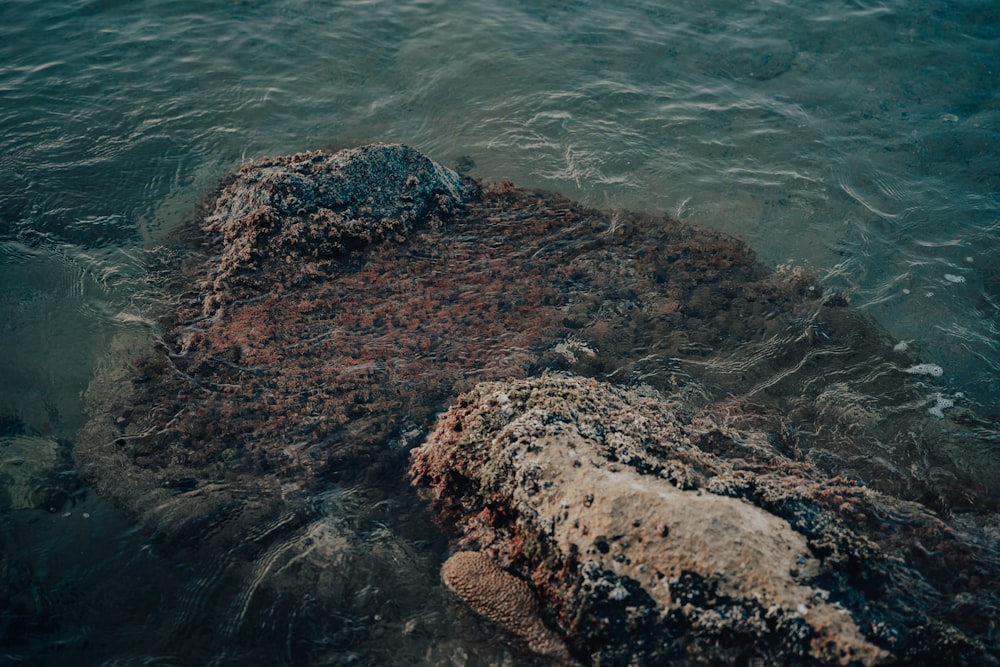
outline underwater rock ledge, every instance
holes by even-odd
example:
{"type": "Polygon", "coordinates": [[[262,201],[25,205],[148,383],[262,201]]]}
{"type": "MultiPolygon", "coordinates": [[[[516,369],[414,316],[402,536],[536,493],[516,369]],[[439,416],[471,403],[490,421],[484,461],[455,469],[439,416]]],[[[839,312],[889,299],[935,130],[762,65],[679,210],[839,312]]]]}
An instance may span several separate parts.
{"type": "MultiPolygon", "coordinates": [[[[443,523],[458,535],[460,549],[476,549],[532,582],[577,655],[592,665],[684,664],[878,665],[954,665],[993,661],[982,644],[958,627],[951,601],[940,594],[941,581],[930,580],[898,556],[884,536],[844,521],[845,512],[906,517],[911,538],[938,536],[933,548],[957,550],[956,568],[975,569],[987,565],[983,551],[954,537],[927,509],[824,475],[814,467],[789,460],[775,451],[765,433],[721,427],[710,415],[685,415],[683,406],[646,392],[627,391],[586,378],[552,376],[478,385],[444,415],[426,443],[414,450],[411,475],[428,492],[443,523]]],[[[488,618],[506,619],[527,608],[519,599],[461,595],[488,618]]],[[[455,566],[447,573],[450,588],[474,590],[481,565],[460,577],[455,566]]]]}
{"type": "MultiPolygon", "coordinates": [[[[865,661],[905,646],[916,657],[923,638],[938,637],[977,652],[980,638],[996,653],[998,551],[979,548],[997,528],[982,499],[995,498],[1000,476],[984,456],[972,470],[956,457],[976,442],[973,428],[926,413],[937,379],[905,372],[922,360],[892,350],[882,332],[804,270],[764,267],[742,241],[668,217],[588,208],[557,194],[472,182],[401,144],[376,144],[330,154],[319,151],[250,162],[225,179],[185,237],[184,261],[169,279],[158,329],[125,331],[110,344],[86,393],[90,419],[78,436],[72,455],[85,480],[164,541],[176,540],[183,550],[232,554],[258,591],[303,591],[342,618],[366,619],[373,604],[393,598],[403,583],[436,578],[433,554],[411,559],[357,558],[351,531],[317,508],[316,498],[355,494],[373,508],[392,504],[399,517],[383,517],[385,549],[365,552],[398,554],[397,539],[427,519],[406,479],[410,451],[434,429],[438,415],[482,382],[509,382],[558,371],[650,390],[679,415],[699,415],[719,425],[700,445],[718,461],[678,452],[677,464],[652,455],[649,465],[694,476],[674,481],[722,497],[711,481],[732,467],[730,491],[791,525],[818,562],[837,574],[836,558],[845,558],[849,581],[824,587],[846,597],[808,605],[829,614],[832,641],[865,661]],[[864,535],[883,553],[896,553],[911,566],[918,598],[927,580],[943,596],[924,626],[907,610],[896,625],[910,633],[896,641],[879,636],[851,603],[882,579],[881,560],[856,557],[833,536],[864,535]],[[802,517],[761,479],[793,480],[802,475],[805,495],[823,494],[819,515],[847,526],[832,533],[802,517]],[[388,584],[375,598],[350,597],[350,575],[325,566],[339,554],[388,584]],[[964,509],[959,521],[939,519],[919,505],[894,502],[896,498],[919,501],[936,510],[964,509]],[[277,552],[290,563],[306,563],[295,577],[268,560],[277,552]],[[857,627],[833,623],[836,604],[844,605],[857,627]],[[298,552],[317,535],[325,536],[308,557],[298,552]]],[[[541,584],[540,624],[568,631],[573,651],[584,656],[605,637],[620,655],[642,655],[654,648],[618,645],[617,622],[656,628],[655,596],[622,617],[618,597],[645,599],[639,586],[623,578],[608,590],[599,570],[588,586],[613,595],[607,624],[595,596],[571,618],[558,570],[521,559],[513,541],[502,549],[473,531],[460,541],[541,584]]],[[[700,624],[713,619],[707,599],[751,616],[768,610],[745,605],[747,589],[711,588],[711,573],[678,579],[673,595],[701,609],[700,624]]],[[[805,648],[782,632],[821,633],[778,592],[771,636],[788,656],[805,648]]],[[[355,651],[364,622],[345,622],[343,644],[355,651]]],[[[447,530],[466,530],[462,517],[444,514],[447,530]]],[[[781,528],[794,553],[805,554],[799,537],[781,528]]],[[[396,639],[413,643],[401,611],[396,639]]],[[[436,482],[442,502],[461,491],[436,482]]],[[[369,645],[374,655],[385,647],[384,633],[369,645]]],[[[786,578],[770,589],[805,587],[786,578]]],[[[445,469],[416,470],[427,481],[445,469]]],[[[924,602],[904,595],[906,609],[924,602]]],[[[488,507],[473,493],[472,507],[488,507]]]]}

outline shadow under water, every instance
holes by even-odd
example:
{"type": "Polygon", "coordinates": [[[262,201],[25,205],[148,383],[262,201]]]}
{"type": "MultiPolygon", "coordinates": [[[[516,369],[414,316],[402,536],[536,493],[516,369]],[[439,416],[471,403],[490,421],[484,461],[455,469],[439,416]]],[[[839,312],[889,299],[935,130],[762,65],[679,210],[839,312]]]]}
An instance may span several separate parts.
{"type": "MultiPolygon", "coordinates": [[[[410,450],[425,438],[438,414],[481,381],[517,379],[561,371],[655,392],[730,426],[767,432],[775,452],[901,499],[918,501],[977,536],[995,529],[999,478],[996,427],[988,415],[951,407],[934,380],[939,371],[898,349],[880,330],[805,271],[788,267],[768,269],[743,242],[662,216],[588,209],[556,194],[474,183],[436,165],[409,148],[377,145],[333,155],[311,153],[251,163],[225,180],[190,234],[194,249],[178,272],[177,311],[162,314],[160,330],[119,336],[101,362],[87,395],[91,418],[80,434],[73,455],[86,481],[153,533],[157,550],[190,565],[190,578],[179,584],[193,602],[151,652],[171,656],[162,664],[212,658],[216,664],[247,664],[252,655],[290,664],[521,664],[533,658],[495,638],[444,593],[437,576],[448,545],[405,479],[410,450]]],[[[974,633],[996,644],[997,605],[978,610],[987,627],[974,633]]],[[[955,595],[986,584],[979,579],[956,584],[955,595]]],[[[996,575],[996,544],[987,549],[996,575]]]]}

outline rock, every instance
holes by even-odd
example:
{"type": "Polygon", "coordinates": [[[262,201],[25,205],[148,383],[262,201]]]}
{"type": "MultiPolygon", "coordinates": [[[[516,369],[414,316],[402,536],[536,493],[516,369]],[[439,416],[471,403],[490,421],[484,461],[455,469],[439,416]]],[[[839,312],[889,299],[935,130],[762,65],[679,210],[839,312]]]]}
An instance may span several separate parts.
{"type": "Polygon", "coordinates": [[[0,435],[0,510],[38,509],[56,510],[62,507],[71,493],[78,489],[79,483],[77,476],[70,469],[67,445],[47,437],[27,435],[0,435]]]}
{"type": "MultiPolygon", "coordinates": [[[[899,372],[923,360],[900,352],[886,360],[886,337],[837,294],[826,293],[807,270],[764,267],[746,245],[721,233],[661,216],[588,208],[558,195],[463,179],[408,147],[378,144],[332,154],[310,153],[251,162],[226,178],[156,273],[165,278],[162,312],[147,314],[156,327],[130,327],[111,342],[86,393],[89,418],[71,452],[86,482],[156,533],[160,548],[197,551],[196,561],[215,553],[238,554],[256,590],[315,591],[317,599],[351,583],[300,557],[314,519],[314,501],[332,488],[359,489],[372,507],[414,504],[413,490],[398,487],[412,449],[434,426],[436,415],[481,381],[510,381],[557,370],[650,388],[683,398],[684,412],[707,415],[734,432],[758,434],[748,440],[719,437],[701,444],[712,451],[685,464],[652,461],[686,489],[711,490],[724,479],[728,492],[788,521],[815,552],[843,554],[836,531],[815,528],[813,508],[786,485],[789,467],[800,470],[810,498],[820,469],[941,508],[987,508],[1000,485],[994,458],[974,456],[975,466],[960,465],[971,450],[991,451],[994,428],[956,419],[972,412],[958,403],[943,419],[926,414],[927,396],[942,392],[936,378],[899,372]],[[268,565],[277,551],[291,563],[311,563],[298,583],[268,565]],[[742,456],[743,469],[717,477],[713,465],[742,456]],[[768,478],[776,460],[786,475],[768,478]]],[[[950,524],[928,522],[919,512],[913,528],[864,516],[864,496],[846,482],[830,491],[826,506],[844,505],[843,523],[878,538],[883,552],[898,550],[936,581],[961,570],[949,595],[962,595],[993,579],[996,568],[972,569],[950,524]]],[[[583,607],[574,633],[576,648],[617,643],[615,623],[657,624],[654,599],[626,614],[617,603],[644,595],[628,579],[607,587],[615,620],[582,630],[599,612],[583,607]]],[[[425,541],[412,512],[427,520],[419,506],[382,518],[390,537],[413,530],[425,541]]],[[[536,568],[542,579],[528,578],[555,619],[555,569],[536,568]]],[[[987,628],[997,616],[975,593],[954,607],[987,628]]],[[[438,581],[437,562],[398,571],[393,581],[438,581]]],[[[867,641],[891,653],[857,620],[861,639],[839,629],[848,646],[865,653],[867,641]]],[[[398,565],[395,556],[367,551],[374,580],[398,565]]],[[[365,601],[344,622],[345,638],[373,612],[365,601]]],[[[487,545],[481,553],[523,574],[532,571],[487,545]]],[[[708,595],[697,580],[680,580],[675,597],[708,595]]],[[[812,626],[788,612],[774,628],[812,626]]],[[[970,530],[980,530],[983,514],[969,513],[970,530]]],[[[333,554],[345,549],[337,538],[324,542],[333,554]]],[[[910,634],[907,646],[938,633],[910,634]]],[[[763,582],[775,592],[787,581],[763,582]]],[[[425,590],[410,597],[423,605],[425,590]]],[[[458,638],[449,650],[466,650],[458,638]]]]}
{"type": "Polygon", "coordinates": [[[315,151],[249,163],[225,181],[211,214],[204,219],[203,228],[220,239],[220,261],[213,273],[216,301],[231,298],[234,278],[255,287],[262,286],[252,278],[253,272],[272,264],[269,279],[272,283],[281,264],[298,265],[304,260],[325,260],[340,257],[347,251],[389,238],[400,239],[432,213],[451,213],[467,199],[474,188],[454,172],[436,164],[411,147],[397,144],[373,144],[332,154],[315,151]]]}
{"type": "MultiPolygon", "coordinates": [[[[550,368],[675,384],[693,370],[676,368],[676,358],[702,362],[711,348],[731,355],[741,341],[780,334],[791,322],[818,308],[838,345],[838,319],[849,310],[825,305],[804,272],[775,273],[758,264],[746,246],[721,234],[662,218],[591,210],[556,195],[519,190],[508,184],[485,189],[438,166],[409,147],[378,144],[333,154],[313,153],[250,162],[225,180],[207,209],[163,302],[178,306],[160,317],[161,332],[129,332],[114,341],[87,391],[89,419],[72,454],[88,482],[145,522],[161,527],[200,523],[198,516],[224,516],[247,525],[311,494],[327,475],[379,478],[405,469],[406,448],[432,425],[436,413],[479,380],[509,379],[550,368]]],[[[814,346],[795,337],[790,364],[814,346]]],[[[842,328],[856,338],[859,327],[846,321],[842,328]]]]}
{"type": "MultiPolygon", "coordinates": [[[[840,512],[904,516],[909,530],[924,536],[941,531],[941,521],[922,507],[824,477],[816,468],[783,459],[768,442],[767,434],[724,428],[708,417],[685,415],[684,405],[582,378],[550,376],[528,380],[480,384],[445,414],[425,444],[414,451],[411,471],[416,483],[429,489],[439,516],[458,535],[460,548],[476,548],[535,582],[557,615],[575,653],[589,656],[594,664],[726,663],[807,664],[959,664],[971,655],[990,661],[982,644],[957,625],[933,585],[945,585],[895,557],[890,538],[849,524],[840,512]]],[[[989,568],[989,553],[951,533],[940,541],[965,552],[964,568],[989,568]]],[[[995,592],[965,591],[986,603],[995,592]]]]}

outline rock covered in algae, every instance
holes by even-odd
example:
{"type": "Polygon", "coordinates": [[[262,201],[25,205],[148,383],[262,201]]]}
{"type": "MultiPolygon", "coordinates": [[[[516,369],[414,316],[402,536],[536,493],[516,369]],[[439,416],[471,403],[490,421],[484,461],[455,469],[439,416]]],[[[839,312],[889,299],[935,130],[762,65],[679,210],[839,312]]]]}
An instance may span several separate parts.
{"type": "Polygon", "coordinates": [[[313,271],[347,251],[390,238],[401,239],[431,213],[451,212],[470,196],[471,184],[407,145],[373,144],[330,154],[317,151],[249,163],[227,180],[210,214],[204,219],[204,229],[220,240],[218,264],[213,273],[215,299],[230,298],[234,282],[261,288],[258,270],[271,264],[267,279],[271,284],[276,279],[274,261],[284,262],[293,272],[303,259],[314,261],[313,271]]]}
{"type": "MultiPolygon", "coordinates": [[[[460,534],[460,545],[478,549],[530,577],[554,609],[574,651],[597,664],[747,664],[757,659],[769,664],[962,664],[973,656],[990,663],[988,649],[959,624],[934,581],[891,551],[900,531],[915,539],[939,534],[935,549],[951,548],[965,554],[964,568],[989,569],[987,556],[971,542],[963,543],[924,508],[823,476],[814,467],[785,460],[772,448],[765,433],[726,429],[710,418],[686,415],[682,405],[582,378],[547,376],[542,378],[480,385],[444,415],[426,443],[414,451],[412,469],[417,484],[430,488],[439,516],[460,534]],[[889,536],[848,524],[840,513],[894,515],[901,518],[889,536]]],[[[482,595],[468,601],[481,606],[482,595]]]]}
{"type": "MultiPolygon", "coordinates": [[[[288,568],[272,569],[272,547],[296,564],[305,543],[287,536],[306,529],[314,498],[333,487],[363,489],[372,506],[413,501],[399,486],[409,449],[433,426],[435,415],[481,381],[512,380],[556,369],[683,394],[687,405],[756,432],[770,432],[779,451],[917,498],[944,490],[949,498],[989,496],[999,477],[984,466],[974,474],[995,484],[977,490],[951,463],[939,442],[971,442],[951,419],[927,418],[924,405],[936,379],[904,372],[923,360],[902,355],[887,361],[885,337],[837,295],[826,292],[804,271],[763,267],[746,245],[725,235],[663,216],[594,210],[555,194],[466,181],[405,146],[380,144],[331,154],[316,152],[250,162],[225,180],[177,248],[184,262],[164,267],[165,308],[150,331],[127,330],[113,340],[86,393],[90,417],[72,452],[85,479],[167,540],[245,558],[252,585],[271,583],[279,599],[288,583],[288,568]]],[[[866,514],[857,492],[836,487],[822,500],[865,534],[876,534],[885,552],[899,551],[937,583],[952,575],[953,614],[976,620],[986,634],[998,615],[976,590],[992,591],[995,568],[974,568],[946,527],[919,519],[910,526],[896,504],[866,514]]],[[[717,456],[743,456],[742,475],[726,477],[728,488],[803,526],[813,552],[843,554],[831,531],[816,529],[808,507],[781,483],[760,484],[776,453],[719,437],[703,444],[717,456]]],[[[631,582],[606,588],[614,605],[602,617],[593,605],[581,611],[572,637],[583,653],[630,624],[654,623],[655,617],[618,605],[631,582]]],[[[374,571],[397,571],[398,581],[437,580],[437,570],[405,569],[395,557],[371,552],[374,571]]],[[[295,585],[320,597],[351,583],[342,567],[295,585]]],[[[557,584],[550,575],[531,580],[551,611],[557,584]]],[[[689,576],[677,584],[676,599],[709,595],[689,576]]],[[[668,469],[710,488],[699,466],[663,465],[668,469]]],[[[533,572],[489,547],[483,552],[524,573],[533,572]]],[[[480,516],[500,530],[506,520],[493,509],[480,516]]],[[[907,647],[937,635],[915,631],[906,637],[907,647]]],[[[400,514],[392,530],[406,532],[412,522],[400,514]]],[[[355,618],[344,629],[366,626],[355,618]]]]}
{"type": "Polygon", "coordinates": [[[715,352],[729,356],[743,342],[776,336],[794,341],[781,363],[795,365],[802,353],[832,360],[866,359],[871,349],[854,352],[841,338],[865,332],[846,308],[827,302],[805,274],[774,272],[759,264],[743,244],[717,232],[643,214],[597,212],[554,194],[520,190],[508,184],[485,188],[461,178],[407,146],[378,144],[329,154],[316,152],[250,162],[225,180],[189,235],[193,245],[165,287],[169,292],[159,329],[144,338],[133,331],[114,341],[87,391],[90,417],[72,453],[88,482],[144,521],[162,527],[190,522],[215,529],[233,520],[252,525],[258,516],[303,496],[329,475],[378,478],[405,469],[406,447],[432,425],[435,414],[478,381],[523,377],[549,367],[626,379],[636,374],[669,387],[684,380],[715,352]],[[828,329],[824,339],[785,334],[801,322],[828,329]],[[677,366],[686,357],[699,362],[689,370],[677,366]]]}

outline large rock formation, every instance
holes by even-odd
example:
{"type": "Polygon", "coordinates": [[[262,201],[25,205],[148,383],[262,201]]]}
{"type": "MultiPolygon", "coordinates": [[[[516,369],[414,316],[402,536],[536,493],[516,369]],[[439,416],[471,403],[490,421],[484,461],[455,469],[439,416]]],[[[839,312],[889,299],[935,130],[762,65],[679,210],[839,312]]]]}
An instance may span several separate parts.
{"type": "MultiPolygon", "coordinates": [[[[458,532],[461,549],[474,549],[532,581],[577,655],[590,664],[856,664],[959,665],[974,660],[992,662],[987,648],[976,639],[980,622],[957,609],[979,606],[996,613],[995,553],[977,543],[986,533],[960,535],[920,505],[895,499],[840,479],[828,479],[814,467],[781,457],[764,433],[726,428],[707,415],[687,415],[684,405],[582,378],[547,376],[542,378],[479,385],[446,413],[424,445],[414,450],[412,472],[417,483],[428,488],[443,522],[458,532]],[[948,570],[977,576],[977,583],[955,590],[955,578],[909,557],[916,544],[947,562],[948,570]]],[[[528,608],[519,599],[466,593],[461,597],[490,617],[503,619],[528,608]]],[[[477,588],[480,568],[445,571],[452,589],[477,588]]]]}
{"type": "MultiPolygon", "coordinates": [[[[269,587],[278,606],[299,590],[343,621],[344,645],[355,647],[361,632],[382,632],[366,620],[407,582],[437,580],[437,553],[398,559],[401,533],[422,541],[431,530],[404,481],[409,452],[432,429],[437,414],[481,381],[507,381],[559,370],[627,385],[642,384],[682,398],[686,410],[712,416],[722,426],[767,436],[784,459],[837,474],[938,509],[973,508],[968,521],[980,525],[999,485],[995,459],[968,453],[990,445],[995,428],[959,406],[942,413],[940,376],[909,372],[928,361],[898,351],[839,294],[826,292],[806,270],[765,268],[740,241],[663,216],[593,210],[553,194],[465,180],[406,146],[377,144],[332,154],[317,152],[251,162],[226,178],[178,247],[179,265],[165,267],[164,306],[155,329],[130,331],[113,341],[87,392],[91,416],[72,452],[86,481],[178,549],[227,554],[238,561],[225,571],[250,587],[237,609],[269,587]],[[377,550],[351,526],[357,517],[331,518],[315,500],[344,490],[389,513],[378,517],[377,550]],[[356,590],[346,569],[324,570],[330,560],[356,564],[382,591],[356,590]]],[[[806,585],[786,579],[755,581],[777,610],[774,640],[792,626],[825,636],[787,609],[806,585]]],[[[829,631],[845,650],[871,660],[891,648],[856,619],[829,631]]],[[[590,611],[583,609],[573,634],[577,651],[615,630],[590,611]]],[[[934,568],[936,539],[903,531],[892,538],[929,568],[934,568]]],[[[675,595],[745,598],[748,588],[703,589],[685,578],[675,595]]],[[[748,496],[768,457],[742,472],[748,496]]],[[[410,622],[401,611],[394,633],[413,645],[410,622]]],[[[967,591],[986,576],[963,573],[954,590],[967,591]]],[[[803,553],[800,538],[781,532],[795,553],[803,553]]],[[[384,633],[367,646],[376,654],[387,646],[384,633]]],[[[811,608],[833,618],[834,601],[811,608]]],[[[850,509],[855,492],[833,493],[850,509]]],[[[435,641],[456,634],[436,624],[435,641]]],[[[738,442],[719,437],[715,446],[736,449],[738,442]]],[[[977,617],[993,624],[996,612],[989,607],[977,617]]],[[[270,602],[260,602],[261,619],[271,613],[270,602]]],[[[554,607],[541,605],[544,625],[554,607]]],[[[614,596],[632,590],[624,579],[614,596]]],[[[699,470],[675,464],[679,475],[699,470]]]]}
{"type": "Polygon", "coordinates": [[[836,295],[825,294],[804,271],[769,271],[739,241],[666,218],[587,209],[555,195],[518,190],[509,184],[484,189],[404,146],[379,144],[330,154],[316,152],[249,163],[227,178],[190,235],[193,249],[182,272],[172,281],[160,333],[116,341],[88,391],[92,415],[73,454],[89,482],[153,524],[181,523],[185,505],[197,516],[214,504],[246,510],[296,497],[330,472],[353,474],[361,467],[374,478],[402,465],[407,445],[428,428],[435,413],[478,381],[523,377],[547,369],[562,369],[621,382],[642,381],[665,390],[684,388],[693,404],[716,402],[719,416],[773,429],[785,446],[886,489],[942,504],[966,503],[968,494],[990,497],[993,469],[967,470],[954,454],[955,441],[971,445],[950,423],[925,414],[934,379],[904,373],[915,361],[892,353],[883,336],[836,295]]]}

